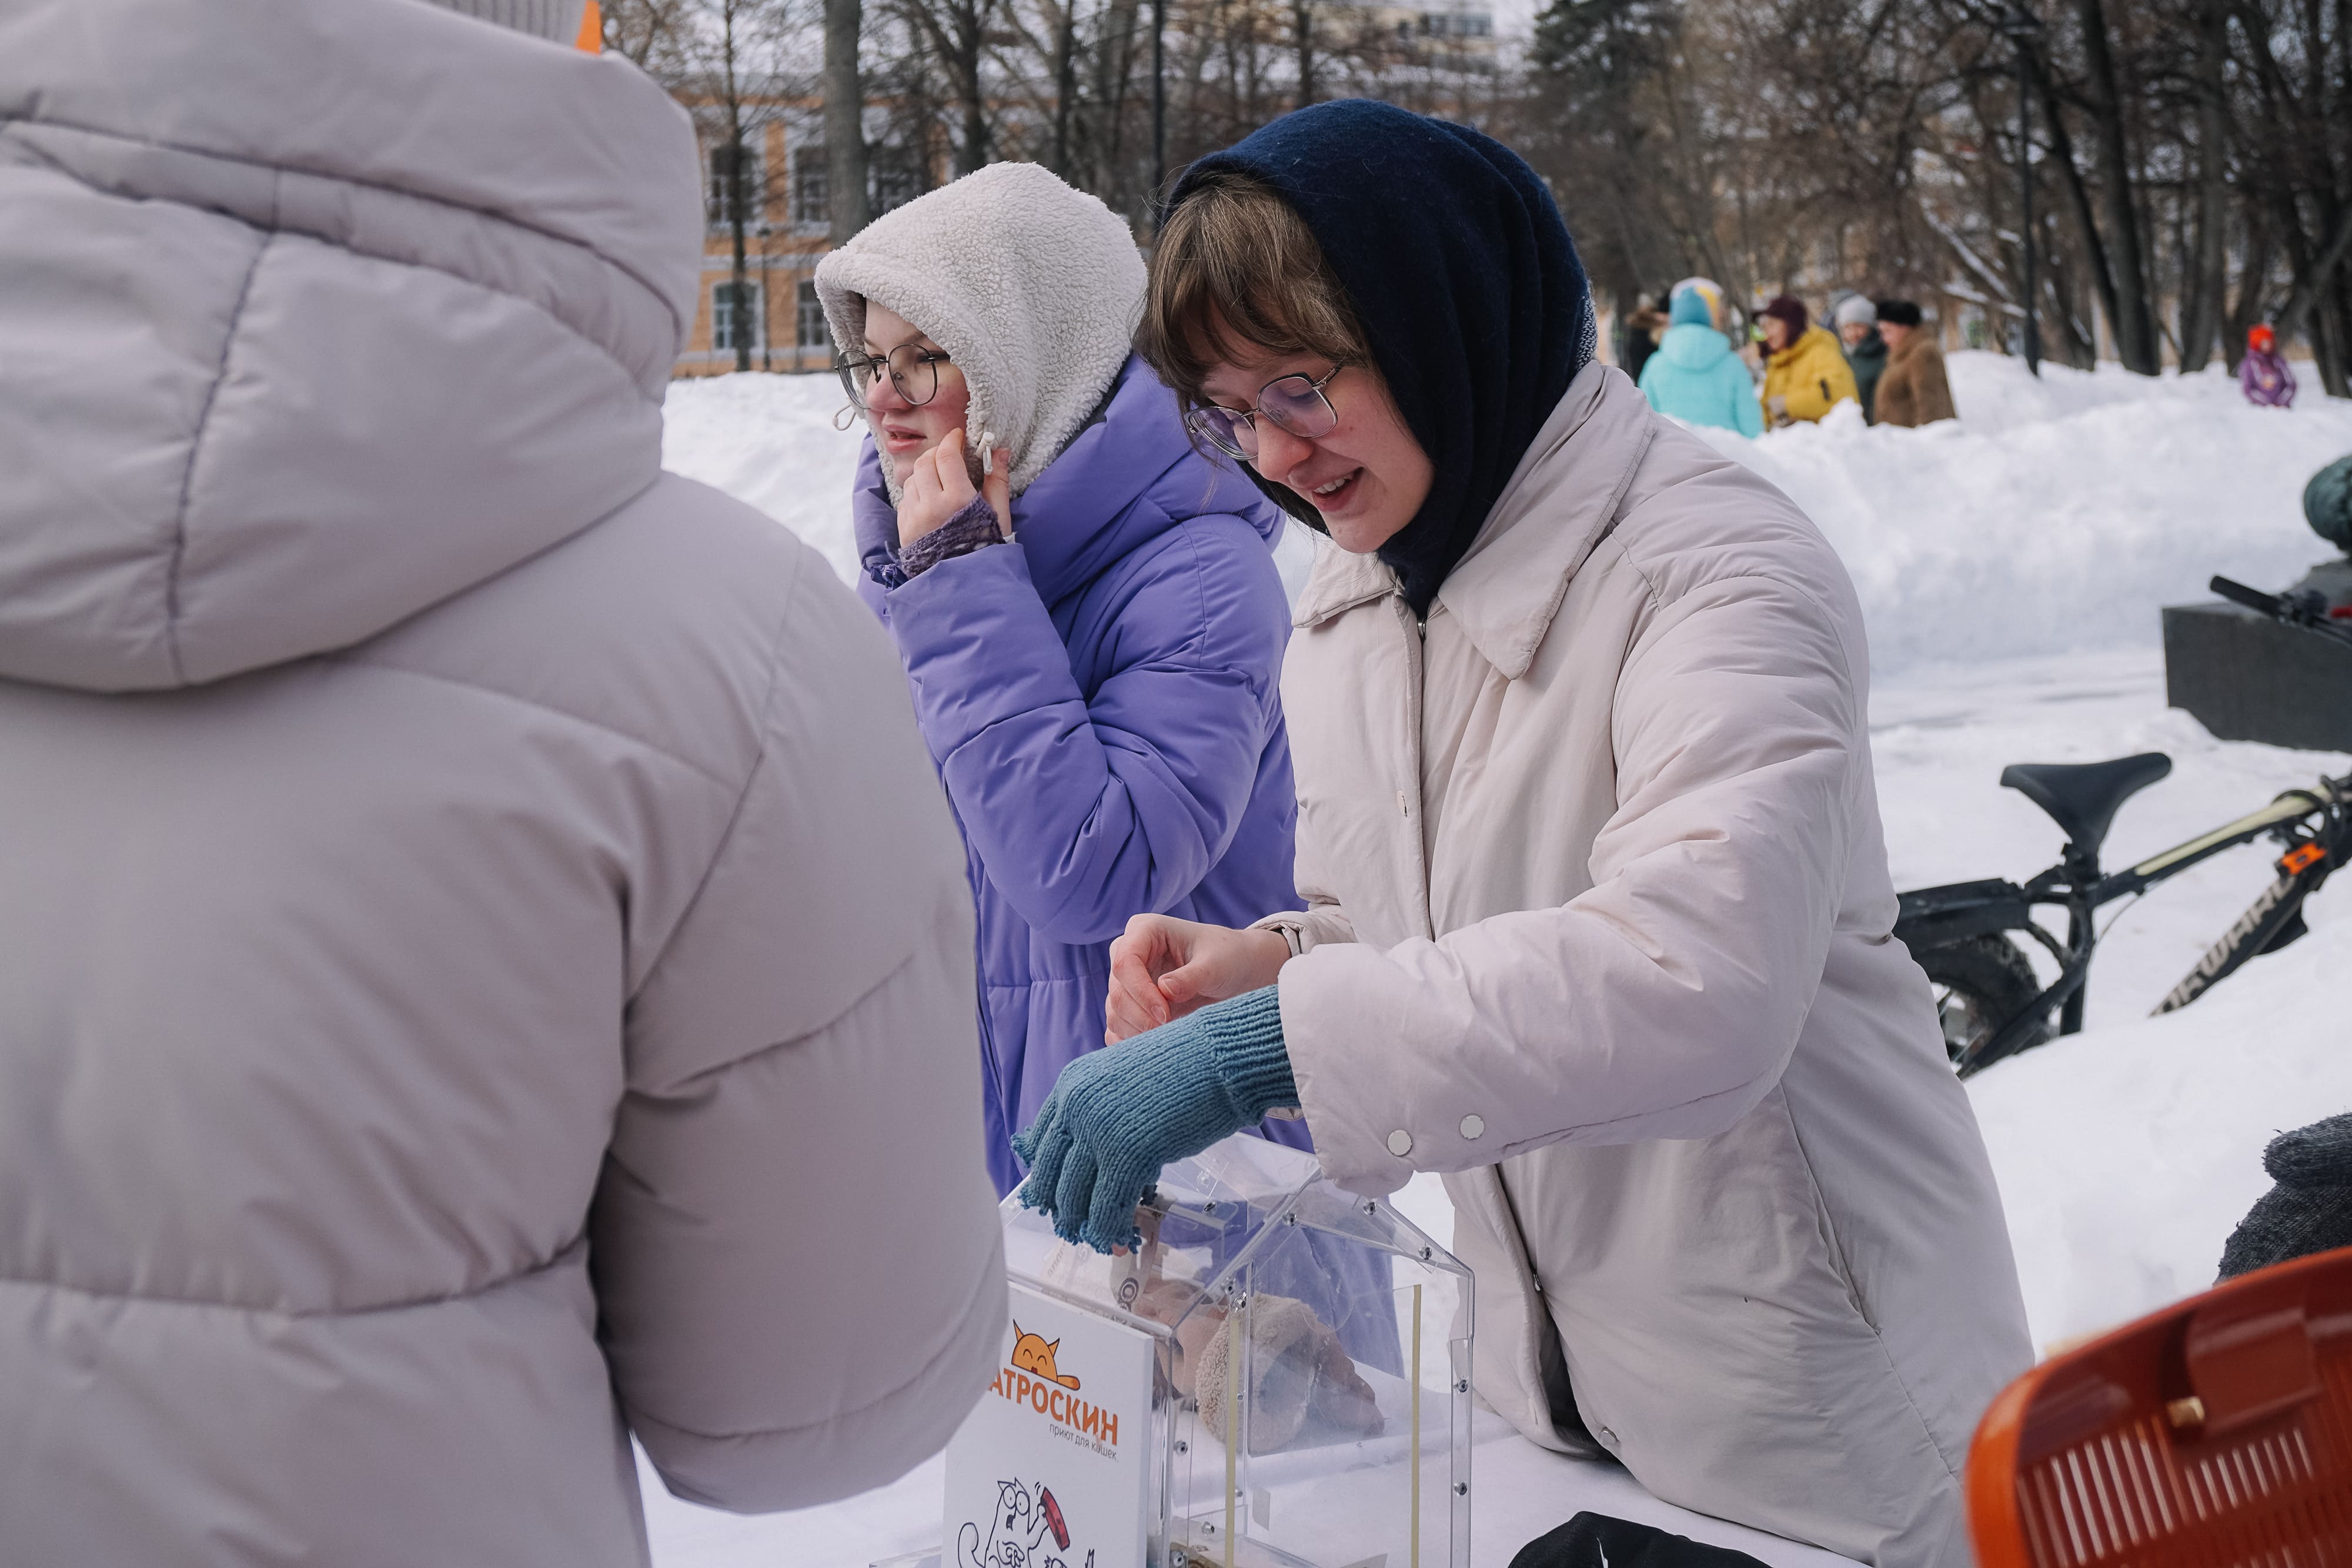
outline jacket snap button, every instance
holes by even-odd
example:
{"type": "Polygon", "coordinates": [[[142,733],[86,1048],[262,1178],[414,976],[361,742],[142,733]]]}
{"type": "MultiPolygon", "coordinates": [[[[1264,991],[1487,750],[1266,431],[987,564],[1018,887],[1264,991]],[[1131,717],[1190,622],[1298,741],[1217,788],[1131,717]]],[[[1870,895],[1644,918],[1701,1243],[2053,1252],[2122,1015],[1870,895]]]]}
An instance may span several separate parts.
{"type": "Polygon", "coordinates": [[[1409,1155],[1412,1147],[1412,1139],[1408,1132],[1400,1129],[1392,1132],[1386,1140],[1387,1146],[1391,1155],[1401,1158],[1409,1155]]]}
{"type": "Polygon", "coordinates": [[[1482,1117],[1474,1113],[1464,1116],[1460,1124],[1461,1135],[1467,1140],[1475,1140],[1482,1136],[1485,1130],[1485,1124],[1482,1117]]]}

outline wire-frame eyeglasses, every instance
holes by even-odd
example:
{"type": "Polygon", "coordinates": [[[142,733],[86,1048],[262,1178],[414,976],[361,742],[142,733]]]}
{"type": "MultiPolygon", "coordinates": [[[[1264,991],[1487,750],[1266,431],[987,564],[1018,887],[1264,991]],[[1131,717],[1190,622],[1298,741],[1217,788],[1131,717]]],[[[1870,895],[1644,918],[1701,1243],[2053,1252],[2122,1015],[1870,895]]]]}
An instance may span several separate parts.
{"type": "Polygon", "coordinates": [[[1255,459],[1259,449],[1255,420],[1262,415],[1286,432],[1305,441],[1327,435],[1338,423],[1338,415],[1323,390],[1345,367],[1338,364],[1318,380],[1300,372],[1277,378],[1260,388],[1254,410],[1236,411],[1212,404],[1194,407],[1185,415],[1189,427],[1226,455],[1245,461],[1255,459]]]}
{"type": "Polygon", "coordinates": [[[865,410],[867,392],[878,382],[886,370],[898,396],[911,407],[927,403],[938,392],[940,364],[951,362],[949,354],[911,343],[900,345],[886,356],[848,358],[836,361],[835,369],[851,403],[865,410]]]}

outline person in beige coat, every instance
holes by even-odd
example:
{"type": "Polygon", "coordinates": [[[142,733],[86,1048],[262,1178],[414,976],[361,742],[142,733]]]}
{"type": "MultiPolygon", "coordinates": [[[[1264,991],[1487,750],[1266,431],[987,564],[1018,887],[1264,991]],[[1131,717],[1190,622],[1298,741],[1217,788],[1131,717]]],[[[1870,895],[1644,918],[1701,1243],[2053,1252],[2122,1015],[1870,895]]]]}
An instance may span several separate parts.
{"type": "Polygon", "coordinates": [[[1875,423],[1891,426],[1915,427],[1958,417],[1944,360],[1933,329],[1924,324],[1923,313],[1915,301],[1887,298],[1877,303],[1881,331],[1888,345],[1888,358],[1877,391],[1875,423]]]}
{"type": "Polygon", "coordinates": [[[1115,948],[1110,1048],[1069,1067],[1033,1132],[1030,1197],[1085,1240],[1118,1242],[1133,1173],[1270,1103],[1301,1106],[1327,1175],[1364,1195],[1442,1172],[1456,1209],[1455,1249],[1475,1270],[1475,1388],[1533,1440],[1567,1451],[1614,1455],[1656,1496],[1890,1568],[1954,1568],[1969,1561],[1957,1479],[1975,1421],[2032,1354],[1998,1194],[1966,1096],[1948,1068],[1927,978],[1898,942],[1868,749],[1864,627],[1848,574],[1787,497],[1653,412],[1621,373],[1593,362],[1581,269],[1548,193],[1513,154],[1474,132],[1373,104],[1304,110],[1193,167],[1178,187],[1157,252],[1143,341],[1203,435],[1315,513],[1330,537],[1300,601],[1283,686],[1301,795],[1297,883],[1309,906],[1244,931],[1140,916],[1115,948]]]}
{"type": "Polygon", "coordinates": [[[980,1144],[970,902],[956,834],[887,638],[818,557],[762,515],[659,470],[663,393],[698,288],[702,215],[687,116],[633,66],[572,50],[579,0],[477,0],[541,37],[407,0],[26,0],[0,6],[0,1561],[14,1568],[624,1568],[647,1560],[631,1433],[677,1494],[739,1511],[800,1507],[885,1482],[941,1447],[986,1383],[1006,1317],[1000,1237],[980,1144]]]}

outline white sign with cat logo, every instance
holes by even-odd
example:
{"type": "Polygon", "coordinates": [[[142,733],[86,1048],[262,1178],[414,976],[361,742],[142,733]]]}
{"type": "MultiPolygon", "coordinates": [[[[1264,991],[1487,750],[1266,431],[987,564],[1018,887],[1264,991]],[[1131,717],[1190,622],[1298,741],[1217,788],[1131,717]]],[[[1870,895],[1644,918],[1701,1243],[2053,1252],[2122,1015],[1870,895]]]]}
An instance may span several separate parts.
{"type": "Polygon", "coordinates": [[[1154,1341],[1147,1333],[1017,1285],[1012,1286],[1012,1319],[995,1377],[946,1450],[947,1502],[941,1568],[1144,1568],[1154,1341]]]}

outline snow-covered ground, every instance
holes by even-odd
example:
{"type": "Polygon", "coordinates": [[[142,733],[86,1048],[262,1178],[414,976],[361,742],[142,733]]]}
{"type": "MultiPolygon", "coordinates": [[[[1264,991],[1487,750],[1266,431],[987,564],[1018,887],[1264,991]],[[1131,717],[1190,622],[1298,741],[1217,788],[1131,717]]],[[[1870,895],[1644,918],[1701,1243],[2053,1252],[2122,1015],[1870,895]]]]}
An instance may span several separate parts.
{"type": "MultiPolygon", "coordinates": [[[[2049,368],[2039,385],[1998,356],[1959,353],[1950,362],[1960,421],[1916,432],[1865,429],[1856,417],[1748,441],[1710,432],[1719,446],[1790,491],[1822,526],[1853,571],[1871,627],[1874,752],[1897,885],[2032,873],[2056,858],[2061,834],[2033,807],[1995,782],[2007,761],[2083,761],[2154,748],[2171,754],[2176,771],[2122,809],[2109,841],[2117,864],[2190,837],[2352,758],[2219,741],[2164,702],[2158,608],[2199,598],[2215,570],[2270,588],[2290,581],[2326,550],[2300,522],[2299,490],[2311,471],[2352,448],[2352,404],[2315,396],[2290,413],[2250,409],[2220,374],[2158,380],[2049,368]]],[[[2176,878],[2117,914],[2092,977],[2086,1032],[1990,1070],[1970,1085],[2003,1193],[2035,1340],[2044,1345],[2118,1322],[2210,1283],[2227,1230],[2266,1186],[2259,1150],[2273,1132],[2352,1108],[2352,882],[2327,888],[2308,908],[2312,936],[2233,977],[2189,1010],[2151,1020],[2146,1014],[2271,875],[2263,854],[2248,849],[2176,878]]],[[[852,568],[845,497],[859,438],[827,427],[841,395],[830,379],[739,376],[672,388],[667,456],[671,466],[737,494],[812,540],[845,576],[852,568]]],[[[880,1495],[798,1514],[740,1521],[678,1504],[648,1478],[648,1521],[662,1568],[853,1564],[924,1545],[935,1521],[940,1472],[930,1465],[880,1495]]],[[[1481,1451],[1482,1475],[1510,1485],[1485,1494],[1476,1558],[1499,1564],[1538,1528],[1539,1488],[1561,1476],[1557,1460],[1481,1451]]],[[[1577,1480],[1578,1505],[1671,1522],[1611,1471],[1577,1480]]],[[[1442,1188],[1424,1178],[1400,1203],[1443,1240],[1452,1228],[1442,1188]]],[[[1294,590],[1307,553],[1297,537],[1283,552],[1294,590]]],[[[1778,1563],[1829,1562],[1822,1554],[1772,1551],[1778,1563]]]]}
{"type": "Polygon", "coordinates": [[[2352,402],[2310,395],[2293,412],[2251,408],[2233,380],[2215,371],[2152,381],[2107,366],[2095,375],[2047,365],[2038,384],[2012,359],[1973,351],[1950,357],[1950,376],[1960,419],[1913,430],[1865,427],[1854,404],[1843,405],[1830,420],[1748,441],[1730,433],[1706,432],[1717,447],[1748,464],[1803,505],[1853,570],[1869,618],[1874,662],[1883,674],[1929,662],[1979,660],[2089,648],[2156,645],[2158,605],[2210,598],[2203,585],[2216,571],[2261,585],[2289,582],[2325,550],[2300,520],[2300,491],[2312,472],[2352,448],[2352,402]]]}

